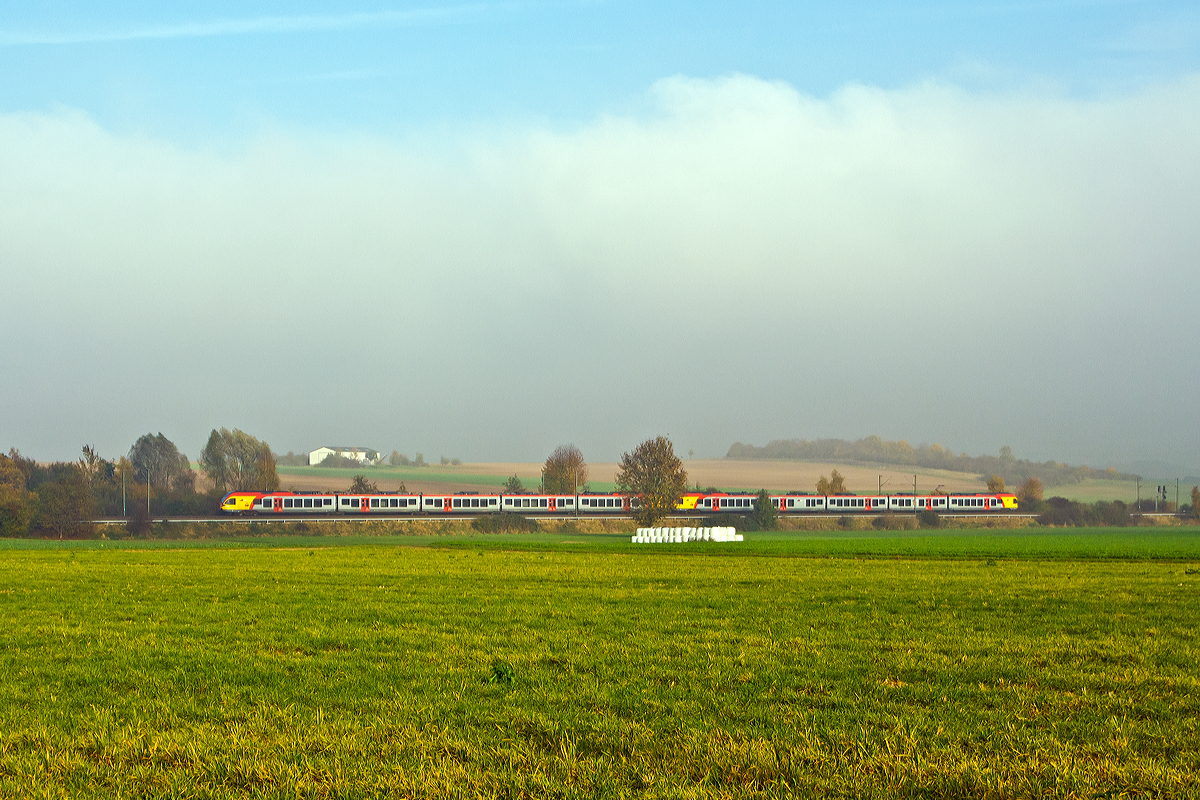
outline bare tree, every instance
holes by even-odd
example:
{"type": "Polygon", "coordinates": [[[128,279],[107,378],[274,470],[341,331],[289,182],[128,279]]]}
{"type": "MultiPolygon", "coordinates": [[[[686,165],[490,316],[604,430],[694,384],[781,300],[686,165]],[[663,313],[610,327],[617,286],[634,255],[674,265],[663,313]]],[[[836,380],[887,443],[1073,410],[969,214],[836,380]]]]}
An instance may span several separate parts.
{"type": "Polygon", "coordinates": [[[642,525],[649,526],[670,514],[677,506],[687,488],[687,474],[680,459],[675,455],[672,443],[664,437],[660,436],[642,443],[630,453],[623,454],[616,481],[618,491],[638,499],[639,503],[635,516],[642,525]]]}
{"type": "Polygon", "coordinates": [[[546,460],[542,473],[542,480],[544,491],[553,494],[575,494],[588,480],[588,467],[580,449],[573,444],[558,446],[546,460]]]}

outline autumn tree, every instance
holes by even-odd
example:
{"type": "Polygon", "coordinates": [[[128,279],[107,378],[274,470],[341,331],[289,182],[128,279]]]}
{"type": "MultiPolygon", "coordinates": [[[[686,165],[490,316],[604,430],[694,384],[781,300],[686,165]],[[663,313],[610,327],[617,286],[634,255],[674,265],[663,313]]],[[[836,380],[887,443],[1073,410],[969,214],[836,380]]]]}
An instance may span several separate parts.
{"type": "Polygon", "coordinates": [[[832,495],[845,494],[846,490],[843,476],[835,469],[831,471],[829,478],[822,475],[816,484],[817,494],[822,495],[832,495]]]}
{"type": "Polygon", "coordinates": [[[514,474],[505,483],[502,488],[503,494],[519,494],[524,493],[525,489],[522,482],[518,476],[514,474]]]}
{"type": "Polygon", "coordinates": [[[1021,486],[1017,492],[1017,497],[1020,505],[1028,504],[1033,506],[1043,500],[1043,484],[1037,477],[1029,477],[1021,486]]]}
{"type": "Polygon", "coordinates": [[[616,478],[617,491],[640,500],[635,514],[640,524],[648,527],[668,515],[675,509],[687,487],[687,474],[680,459],[675,455],[672,443],[664,437],[660,436],[642,443],[630,453],[623,454],[616,478]]]}
{"type": "Polygon", "coordinates": [[[51,531],[61,538],[91,533],[94,514],[94,502],[92,494],[81,469],[76,464],[70,464],[60,475],[58,480],[45,483],[39,488],[34,523],[37,527],[51,531]]]}
{"type": "Polygon", "coordinates": [[[579,448],[572,444],[558,446],[547,459],[542,472],[543,491],[550,494],[575,494],[577,490],[587,482],[588,474],[588,467],[579,448]]]}
{"type": "Polygon", "coordinates": [[[1192,506],[1191,511],[1191,515],[1193,518],[1200,519],[1200,487],[1194,486],[1191,492],[1192,506]]]}
{"type": "Polygon", "coordinates": [[[148,434],[139,437],[129,451],[129,460],[133,465],[137,481],[163,490],[194,491],[195,476],[191,469],[189,459],[171,442],[160,432],[156,435],[148,434]]]}
{"type": "Polygon", "coordinates": [[[1004,492],[1006,487],[1005,480],[998,475],[993,474],[987,482],[987,490],[991,493],[997,493],[1004,492]]]}
{"type": "Polygon", "coordinates": [[[32,521],[37,497],[34,493],[27,490],[26,475],[14,460],[0,453],[0,537],[18,537],[26,534],[32,521]]]}
{"type": "Polygon", "coordinates": [[[275,456],[267,444],[237,429],[232,431],[223,428],[212,431],[200,457],[201,468],[213,484],[218,495],[230,491],[276,491],[279,487],[275,456]]]}

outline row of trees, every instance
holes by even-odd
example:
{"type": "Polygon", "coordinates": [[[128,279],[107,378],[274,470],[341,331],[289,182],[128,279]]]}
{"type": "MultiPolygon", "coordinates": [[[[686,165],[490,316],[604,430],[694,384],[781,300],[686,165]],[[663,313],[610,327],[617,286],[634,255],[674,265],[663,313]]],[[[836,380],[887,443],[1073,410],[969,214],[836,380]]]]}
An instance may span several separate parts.
{"type": "Polygon", "coordinates": [[[1136,476],[1117,472],[1114,468],[1099,470],[1084,466],[1072,466],[1055,461],[1037,462],[1016,458],[1009,446],[1002,447],[999,456],[970,456],[964,452],[958,455],[938,444],[914,447],[906,441],[886,441],[875,435],[854,441],[834,439],[803,440],[774,440],[761,447],[739,443],[732,444],[727,453],[727,458],[744,459],[767,459],[884,464],[932,468],[973,473],[983,476],[998,475],[1014,486],[1032,477],[1037,478],[1047,487],[1075,483],[1091,478],[1132,481],[1136,476]]]}
{"type": "Polygon", "coordinates": [[[41,464],[13,449],[6,455],[0,454],[0,536],[15,537],[32,535],[65,538],[93,536],[95,518],[128,518],[131,533],[142,534],[149,529],[151,514],[175,515],[212,512],[223,493],[235,490],[271,490],[279,488],[274,457],[266,444],[240,431],[214,430],[201,454],[201,468],[209,481],[205,492],[197,492],[197,476],[187,456],[160,432],[139,436],[125,456],[107,460],[92,446],[85,444],[77,461],[41,464]]]}

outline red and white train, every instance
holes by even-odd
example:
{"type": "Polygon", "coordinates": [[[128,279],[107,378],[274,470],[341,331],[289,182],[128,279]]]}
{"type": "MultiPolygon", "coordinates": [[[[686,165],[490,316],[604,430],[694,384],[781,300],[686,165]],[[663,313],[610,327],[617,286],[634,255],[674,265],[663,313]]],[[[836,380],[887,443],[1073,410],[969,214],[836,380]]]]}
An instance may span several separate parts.
{"type": "MultiPolygon", "coordinates": [[[[323,514],[338,515],[477,515],[503,511],[529,515],[564,514],[595,515],[618,515],[632,513],[639,505],[638,498],[616,493],[550,494],[485,494],[467,493],[445,494],[356,493],[230,492],[222,499],[221,510],[229,513],[271,515],[323,514]]],[[[799,494],[770,495],[773,504],[781,514],[877,514],[886,512],[913,513],[928,510],[944,514],[969,513],[994,513],[1017,510],[1018,504],[1015,495],[1006,493],[902,495],[816,495],[799,494]]],[[[747,514],[754,509],[758,501],[757,493],[686,493],[676,507],[676,513],[691,516],[719,513],[747,514]]]]}

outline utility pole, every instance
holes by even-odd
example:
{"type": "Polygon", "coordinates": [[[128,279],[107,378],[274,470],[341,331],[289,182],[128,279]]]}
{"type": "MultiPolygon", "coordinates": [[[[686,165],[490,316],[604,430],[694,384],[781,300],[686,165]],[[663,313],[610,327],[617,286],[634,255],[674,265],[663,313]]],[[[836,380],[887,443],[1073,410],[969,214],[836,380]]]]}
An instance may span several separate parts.
{"type": "Polygon", "coordinates": [[[126,501],[125,480],[125,472],[126,471],[122,470],[122,508],[123,512],[122,516],[127,517],[126,501]]]}
{"type": "Polygon", "coordinates": [[[1175,511],[1177,515],[1180,507],[1179,504],[1180,480],[1177,476],[1176,497],[1176,507],[1175,511]]]}

